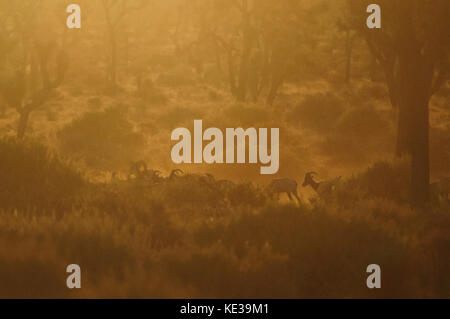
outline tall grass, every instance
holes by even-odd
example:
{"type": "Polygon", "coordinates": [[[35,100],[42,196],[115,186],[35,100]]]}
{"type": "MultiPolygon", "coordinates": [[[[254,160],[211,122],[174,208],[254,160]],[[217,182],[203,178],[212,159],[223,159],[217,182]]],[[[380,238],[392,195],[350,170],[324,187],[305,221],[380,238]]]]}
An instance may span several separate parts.
{"type": "Polygon", "coordinates": [[[282,204],[268,200],[263,191],[251,184],[228,184],[226,188],[210,176],[192,175],[165,180],[156,185],[146,185],[134,179],[107,184],[87,184],[67,166],[53,157],[49,157],[42,147],[9,140],[0,142],[0,147],[10,155],[1,162],[2,190],[16,190],[14,199],[0,201],[0,297],[140,297],[302,298],[317,297],[330,298],[345,297],[379,298],[450,297],[449,282],[450,259],[448,254],[450,217],[444,205],[427,212],[414,211],[404,204],[402,192],[393,190],[406,186],[401,164],[378,163],[360,175],[343,182],[331,199],[310,205],[282,204]],[[82,289],[74,291],[65,288],[66,266],[73,263],[80,264],[82,271],[82,289]],[[382,269],[382,290],[368,290],[365,284],[367,264],[378,263],[382,269]],[[26,179],[28,175],[17,175],[17,180],[8,175],[6,167],[16,167],[15,158],[24,171],[16,174],[37,172],[35,177],[26,179]],[[42,209],[41,214],[25,213],[24,203],[34,203],[42,209]],[[51,205],[58,199],[67,199],[70,204],[55,210],[51,205]],[[40,189],[41,171],[50,179],[40,189]],[[72,178],[77,182],[71,188],[63,185],[72,178]],[[390,191],[385,187],[390,187],[384,178],[389,178],[394,185],[390,191]],[[45,196],[44,204],[37,200],[39,195],[45,196]],[[22,178],[29,182],[21,186],[18,182],[22,178]]]}
{"type": "Polygon", "coordinates": [[[5,138],[0,140],[0,207],[7,210],[11,210],[16,209],[24,211],[30,210],[43,211],[52,211],[70,208],[70,200],[85,183],[78,172],[52,154],[43,146],[29,142],[23,143],[13,139],[5,138]]]}

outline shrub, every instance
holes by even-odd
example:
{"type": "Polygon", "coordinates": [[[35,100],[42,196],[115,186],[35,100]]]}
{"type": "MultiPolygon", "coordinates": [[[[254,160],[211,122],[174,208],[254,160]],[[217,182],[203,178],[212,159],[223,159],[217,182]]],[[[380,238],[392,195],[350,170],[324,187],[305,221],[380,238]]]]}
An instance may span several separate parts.
{"type": "Polygon", "coordinates": [[[0,207],[4,209],[18,209],[22,210],[35,209],[39,211],[47,210],[49,211],[60,210],[66,207],[70,207],[70,199],[80,190],[84,183],[83,179],[75,170],[52,154],[44,146],[30,142],[22,142],[15,139],[0,139],[0,173],[0,207]]]}
{"type": "Polygon", "coordinates": [[[373,98],[381,100],[385,100],[389,98],[388,93],[386,86],[379,82],[367,81],[366,81],[360,86],[358,94],[360,97],[364,99],[373,98]]]}
{"type": "Polygon", "coordinates": [[[60,148],[63,152],[77,158],[81,158],[85,160],[86,164],[92,167],[110,168],[127,165],[130,159],[139,157],[140,152],[144,147],[144,137],[140,134],[135,132],[132,125],[125,117],[121,107],[118,106],[104,111],[87,113],[83,116],[65,127],[58,133],[60,148]]]}
{"type": "Polygon", "coordinates": [[[263,193],[259,190],[251,183],[246,183],[242,184],[238,184],[231,188],[226,195],[227,195],[229,201],[232,206],[240,206],[255,207],[259,207],[260,205],[264,205],[266,199],[263,193]]]}
{"type": "Polygon", "coordinates": [[[193,70],[186,66],[180,66],[165,73],[161,73],[157,78],[156,83],[161,86],[171,87],[175,87],[186,86],[190,85],[194,82],[195,78],[195,74],[193,70]]]}
{"type": "MultiPolygon", "coordinates": [[[[203,212],[215,210],[214,198],[223,198],[223,194],[205,193],[209,187],[212,191],[219,185],[209,176],[191,174],[150,187],[131,179],[110,184],[89,184],[79,196],[76,205],[59,219],[50,215],[41,216],[0,213],[0,279],[4,284],[0,286],[0,297],[68,297],[75,293],[77,297],[192,298],[331,298],[444,297],[448,295],[448,229],[450,221],[448,214],[419,214],[406,206],[372,196],[365,198],[360,194],[354,204],[343,207],[339,201],[319,202],[311,207],[273,203],[236,202],[236,207],[229,203],[222,208],[226,217],[214,219],[203,212]],[[64,287],[64,270],[68,263],[79,263],[83,270],[83,290],[69,293],[64,287]],[[367,264],[378,263],[383,269],[383,290],[368,290],[365,285],[367,264]],[[193,220],[180,219],[188,210],[197,211],[196,215],[187,216],[193,220]],[[189,202],[190,194],[196,201],[189,202]]],[[[371,185],[378,191],[378,181],[373,175],[377,174],[392,175],[399,163],[376,165],[338,188],[340,192],[360,191],[371,185]]],[[[241,191],[245,197],[260,193],[248,184],[230,185],[228,194],[241,191]]]]}
{"type": "Polygon", "coordinates": [[[272,119],[273,114],[266,108],[261,108],[260,106],[249,104],[240,103],[236,103],[231,106],[227,107],[224,112],[224,115],[231,120],[241,125],[250,126],[250,127],[256,123],[263,123],[272,119]]]}
{"type": "Polygon", "coordinates": [[[376,197],[389,199],[401,203],[405,203],[409,202],[410,176],[410,166],[408,158],[406,158],[393,162],[381,161],[374,164],[361,174],[349,180],[346,185],[349,189],[358,188],[371,197],[376,197]]]}
{"type": "Polygon", "coordinates": [[[386,147],[393,136],[390,124],[384,117],[371,106],[367,105],[365,106],[353,107],[348,109],[337,119],[334,127],[330,129],[329,134],[319,144],[319,150],[326,154],[329,158],[330,162],[342,161],[348,163],[357,163],[363,161],[372,161],[375,154],[378,156],[380,152],[386,152],[386,147]]]}
{"type": "MultiPolygon", "coordinates": [[[[407,278],[413,274],[405,270],[406,265],[412,265],[408,248],[401,242],[380,229],[376,229],[366,222],[346,221],[321,209],[311,211],[289,205],[290,206],[266,206],[256,214],[248,213],[236,218],[229,225],[206,226],[198,230],[196,238],[199,245],[211,245],[218,243],[227,247],[242,261],[247,259],[252,247],[260,251],[266,247],[280,256],[288,256],[283,263],[285,267],[277,267],[278,272],[273,272],[266,280],[276,287],[283,282],[284,291],[279,291],[277,297],[291,298],[296,297],[314,297],[327,298],[364,296],[368,297],[380,296],[413,296],[408,290],[409,284],[407,278]],[[365,268],[374,261],[382,265],[386,276],[390,278],[386,284],[390,286],[379,293],[370,293],[361,283],[365,282],[365,268]]],[[[261,296],[256,289],[241,297],[261,296]]],[[[262,297],[274,297],[269,289],[262,297]]],[[[273,270],[268,267],[264,269],[267,275],[273,270]]],[[[217,277],[221,272],[220,267],[216,265],[217,277]]],[[[273,253],[271,258],[266,257],[266,262],[275,257],[273,253]]]]}
{"type": "Polygon", "coordinates": [[[450,174],[450,168],[448,163],[450,162],[450,149],[448,146],[450,143],[450,126],[446,129],[436,128],[430,128],[430,160],[433,171],[439,172],[443,175],[446,174],[450,174]],[[443,145],[448,145],[446,146],[448,147],[443,147],[443,145]]]}
{"type": "Polygon", "coordinates": [[[325,94],[321,93],[306,96],[305,100],[296,106],[288,115],[288,120],[295,123],[300,123],[310,129],[322,132],[327,132],[335,126],[337,120],[344,111],[345,109],[342,101],[334,95],[330,93],[325,94]]]}
{"type": "Polygon", "coordinates": [[[142,99],[145,104],[154,105],[166,105],[169,101],[168,97],[161,88],[155,86],[152,80],[146,77],[141,83],[137,93],[142,99]]]}
{"type": "Polygon", "coordinates": [[[361,107],[355,107],[349,109],[342,114],[337,123],[336,128],[337,132],[346,136],[356,136],[362,139],[371,137],[378,138],[380,132],[386,131],[389,127],[389,123],[381,117],[380,113],[370,106],[363,106],[361,107]]]}
{"type": "Polygon", "coordinates": [[[95,110],[97,110],[101,108],[102,104],[102,99],[99,97],[92,97],[87,100],[87,105],[88,103],[89,107],[95,110]]]}

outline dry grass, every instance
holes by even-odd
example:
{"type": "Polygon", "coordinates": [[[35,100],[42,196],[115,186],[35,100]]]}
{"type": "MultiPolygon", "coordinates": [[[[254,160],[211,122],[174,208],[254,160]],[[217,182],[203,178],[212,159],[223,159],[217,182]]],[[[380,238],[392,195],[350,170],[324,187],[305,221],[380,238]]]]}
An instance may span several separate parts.
{"type": "MultiPolygon", "coordinates": [[[[39,180],[29,180],[28,189],[16,189],[16,196],[7,203],[2,200],[0,218],[0,278],[2,282],[0,297],[220,297],[235,298],[362,297],[367,298],[390,297],[448,297],[450,259],[446,248],[450,242],[447,230],[450,225],[448,206],[434,206],[425,214],[412,210],[402,203],[402,193],[385,192],[385,177],[396,181],[392,187],[406,184],[403,171],[404,164],[379,163],[360,175],[344,182],[330,201],[298,206],[268,201],[263,191],[249,184],[237,184],[223,190],[218,182],[202,175],[188,175],[153,187],[135,180],[104,184],[87,183],[66,197],[54,189],[46,189],[46,198],[58,198],[64,204],[70,197],[71,208],[66,207],[62,215],[49,210],[37,214],[25,209],[10,210],[11,206],[32,202],[39,190],[39,180]],[[383,289],[378,292],[365,289],[365,267],[371,263],[381,264],[383,271],[383,289]],[[65,267],[71,263],[78,263],[83,269],[83,290],[72,292],[65,287],[65,267]]],[[[15,150],[9,149],[9,155],[19,153],[24,159],[35,160],[41,156],[28,146],[13,143],[15,150]]],[[[54,158],[34,162],[38,171],[44,167],[62,167],[62,171],[71,170],[54,158]]],[[[11,141],[2,141],[2,148],[10,147],[11,141]]],[[[13,186],[2,184],[2,191],[13,186]]],[[[3,172],[6,181],[8,172],[3,172]]]]}

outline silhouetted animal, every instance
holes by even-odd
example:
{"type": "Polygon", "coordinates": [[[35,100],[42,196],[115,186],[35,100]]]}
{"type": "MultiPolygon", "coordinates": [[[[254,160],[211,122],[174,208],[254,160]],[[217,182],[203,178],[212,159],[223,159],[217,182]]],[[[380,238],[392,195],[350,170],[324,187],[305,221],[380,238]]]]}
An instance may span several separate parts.
{"type": "Polygon", "coordinates": [[[450,191],[450,177],[447,177],[431,184],[430,185],[430,193],[432,197],[432,198],[440,200],[441,198],[446,200],[450,199],[448,198],[450,191]]]}
{"type": "Polygon", "coordinates": [[[137,161],[131,163],[129,171],[129,178],[133,178],[133,177],[137,179],[144,177],[147,174],[148,170],[147,164],[143,161],[137,161]]]}
{"type": "Polygon", "coordinates": [[[268,188],[268,192],[270,196],[277,195],[278,198],[281,193],[286,193],[291,201],[292,199],[293,201],[292,194],[297,200],[299,204],[301,201],[299,195],[298,197],[297,189],[298,185],[296,181],[292,179],[286,178],[284,179],[278,179],[274,180],[269,184],[268,188]]]}
{"type": "Polygon", "coordinates": [[[331,180],[319,182],[314,181],[314,175],[319,175],[315,172],[306,172],[304,181],[302,185],[304,187],[311,186],[316,192],[320,197],[324,197],[329,196],[331,195],[335,187],[339,182],[341,180],[341,176],[331,180]]]}
{"type": "Polygon", "coordinates": [[[174,178],[182,176],[185,173],[180,169],[175,169],[173,170],[172,170],[168,178],[168,180],[173,180],[174,178]]]}
{"type": "Polygon", "coordinates": [[[129,172],[129,179],[133,179],[133,178],[137,180],[149,182],[153,184],[159,183],[163,181],[163,177],[161,176],[161,172],[157,170],[148,169],[148,167],[145,161],[139,161],[135,162],[132,162],[129,172]]]}

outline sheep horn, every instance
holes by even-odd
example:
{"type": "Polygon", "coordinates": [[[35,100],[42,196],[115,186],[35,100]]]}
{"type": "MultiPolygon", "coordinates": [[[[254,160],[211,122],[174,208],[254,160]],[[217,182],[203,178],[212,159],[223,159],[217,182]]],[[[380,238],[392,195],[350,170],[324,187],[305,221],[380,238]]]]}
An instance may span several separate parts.
{"type": "Polygon", "coordinates": [[[172,176],[178,174],[184,174],[184,172],[180,169],[176,169],[172,170],[171,174],[172,176]]]}

